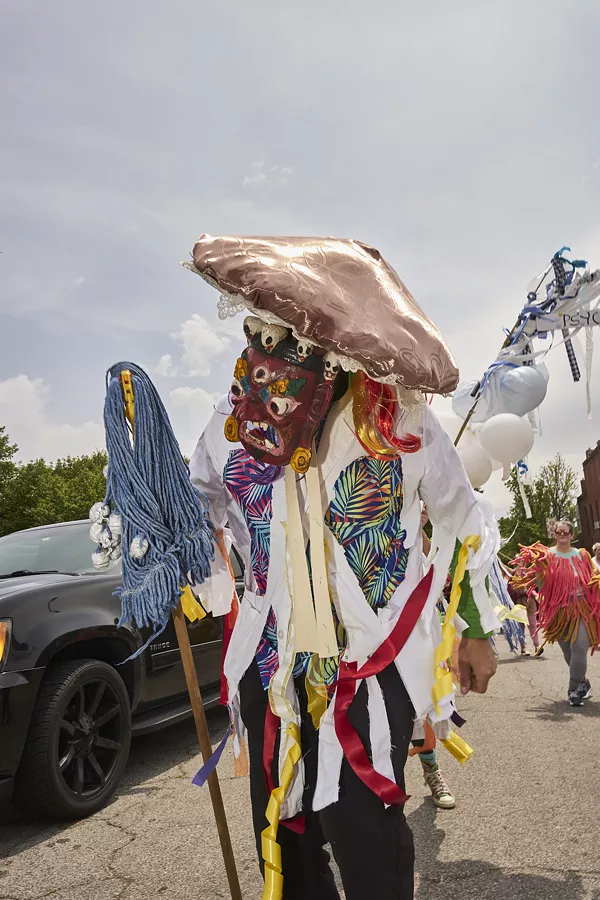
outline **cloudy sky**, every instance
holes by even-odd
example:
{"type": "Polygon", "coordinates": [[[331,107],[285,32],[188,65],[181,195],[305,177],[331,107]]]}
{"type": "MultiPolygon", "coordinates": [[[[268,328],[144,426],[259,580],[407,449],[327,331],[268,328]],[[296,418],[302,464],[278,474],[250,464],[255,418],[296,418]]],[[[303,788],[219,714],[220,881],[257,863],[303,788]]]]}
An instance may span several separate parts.
{"type": "MultiPolygon", "coordinates": [[[[126,358],[149,368],[164,398],[185,451],[190,451],[217,396],[228,386],[242,322],[218,322],[215,292],[179,265],[201,233],[334,235],[361,239],[380,248],[445,335],[466,378],[478,377],[493,358],[523,303],[526,285],[563,243],[600,268],[600,90],[595,59],[600,41],[600,8],[584,0],[506,0],[502,3],[389,0],[308,0],[296,5],[264,0],[192,3],[187,0],[106,0],[98,5],[71,0],[3,0],[0,12],[0,336],[0,416],[25,459],[84,453],[103,443],[101,423],[105,369],[126,358]]],[[[551,381],[542,412],[544,430],[532,457],[534,468],[559,449],[576,466],[600,436],[600,391],[596,392],[593,423],[587,422],[583,385],[573,385],[562,347],[550,357],[551,381]]],[[[496,475],[489,494],[500,509],[504,492],[496,475]]]]}

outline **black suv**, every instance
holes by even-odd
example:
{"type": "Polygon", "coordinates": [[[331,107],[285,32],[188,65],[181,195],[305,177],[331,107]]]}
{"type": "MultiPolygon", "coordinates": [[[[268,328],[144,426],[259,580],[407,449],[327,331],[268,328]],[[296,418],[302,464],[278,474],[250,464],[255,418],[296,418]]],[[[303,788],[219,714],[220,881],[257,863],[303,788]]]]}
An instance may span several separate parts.
{"type": "MultiPolygon", "coordinates": [[[[91,565],[90,523],[85,521],[38,527],[0,538],[0,802],[12,798],[18,807],[31,814],[75,818],[89,815],[104,806],[115,790],[126,766],[131,738],[170,725],[192,715],[173,623],[138,657],[125,662],[151,634],[130,626],[119,628],[120,602],[113,592],[121,580],[120,566],[100,574],[91,565]]],[[[222,642],[222,621],[209,616],[188,626],[205,707],[219,704],[222,642]]],[[[232,557],[239,596],[243,591],[242,567],[234,550],[232,557]]]]}

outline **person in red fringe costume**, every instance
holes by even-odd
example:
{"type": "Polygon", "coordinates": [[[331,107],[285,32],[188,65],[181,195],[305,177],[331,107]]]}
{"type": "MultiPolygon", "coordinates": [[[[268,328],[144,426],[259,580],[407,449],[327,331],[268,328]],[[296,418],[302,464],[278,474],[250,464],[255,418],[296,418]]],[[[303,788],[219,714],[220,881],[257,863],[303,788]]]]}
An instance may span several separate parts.
{"type": "Polygon", "coordinates": [[[559,643],[570,672],[568,691],[568,700],[571,706],[581,706],[591,695],[591,685],[587,677],[588,650],[595,651],[600,645],[600,578],[594,570],[588,551],[571,546],[574,534],[572,523],[561,521],[555,526],[556,546],[549,549],[540,543],[522,549],[514,564],[522,563],[521,574],[512,579],[515,588],[525,588],[530,596],[539,587],[539,625],[545,636],[545,643],[559,643]]]}

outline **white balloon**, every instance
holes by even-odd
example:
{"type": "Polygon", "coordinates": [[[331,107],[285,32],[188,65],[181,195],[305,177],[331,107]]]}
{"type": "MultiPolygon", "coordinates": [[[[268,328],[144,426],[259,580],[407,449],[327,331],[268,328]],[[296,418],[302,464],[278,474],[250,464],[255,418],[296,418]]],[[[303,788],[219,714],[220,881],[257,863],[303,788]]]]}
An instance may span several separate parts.
{"type": "Polygon", "coordinates": [[[491,417],[482,427],[480,433],[480,442],[483,449],[492,458],[504,464],[514,463],[527,456],[533,447],[534,439],[534,433],[527,420],[510,413],[504,413],[491,417]]]}
{"type": "Polygon", "coordinates": [[[497,471],[504,468],[504,463],[500,461],[492,459],[492,471],[497,471]]]}
{"type": "Polygon", "coordinates": [[[459,446],[458,452],[470,482],[474,488],[480,488],[488,481],[492,473],[492,460],[482,447],[474,445],[467,445],[462,447],[459,446]]]}
{"type": "MultiPolygon", "coordinates": [[[[535,409],[541,404],[546,395],[549,376],[546,367],[542,364],[535,366],[499,366],[490,373],[474,413],[470,421],[474,423],[482,423],[499,414],[506,413],[522,416],[535,409]]],[[[473,406],[474,400],[472,393],[479,383],[475,381],[466,381],[459,384],[454,393],[452,401],[453,411],[462,419],[466,418],[473,406]]]]}
{"type": "Polygon", "coordinates": [[[520,366],[516,368],[507,368],[503,373],[499,387],[499,392],[503,400],[504,412],[522,416],[536,409],[543,401],[546,395],[548,382],[548,373],[545,366],[520,366]]]}

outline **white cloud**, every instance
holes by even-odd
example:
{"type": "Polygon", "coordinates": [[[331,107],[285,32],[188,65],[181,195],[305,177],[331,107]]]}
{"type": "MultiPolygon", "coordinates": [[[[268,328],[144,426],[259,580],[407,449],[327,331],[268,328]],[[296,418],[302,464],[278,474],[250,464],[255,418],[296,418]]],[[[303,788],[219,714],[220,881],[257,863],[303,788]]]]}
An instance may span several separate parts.
{"type": "Polygon", "coordinates": [[[245,175],[242,184],[244,186],[260,184],[268,180],[272,182],[275,181],[281,184],[288,184],[294,173],[294,167],[290,166],[270,166],[267,173],[265,170],[265,161],[255,161],[252,165],[253,174],[249,175],[245,175]]]}
{"type": "Polygon", "coordinates": [[[176,375],[171,354],[165,354],[160,358],[159,362],[155,368],[157,374],[163,377],[171,377],[176,375]]]}
{"type": "Polygon", "coordinates": [[[40,378],[31,379],[24,374],[0,382],[0,423],[4,425],[11,440],[19,446],[18,458],[24,461],[42,457],[49,460],[71,456],[83,455],[105,446],[104,429],[102,423],[89,421],[78,425],[53,423],[49,418],[47,408],[50,395],[50,387],[40,378]]]}
{"type": "Polygon", "coordinates": [[[181,386],[170,391],[169,396],[173,408],[173,417],[183,454],[191,455],[196,442],[212,414],[215,402],[218,398],[219,394],[212,394],[199,387],[181,386]],[[183,416],[177,414],[178,409],[182,412],[183,416]]]}
{"type": "Polygon", "coordinates": [[[200,377],[210,375],[213,361],[220,355],[229,350],[231,342],[228,332],[233,334],[230,328],[224,327],[216,328],[202,316],[194,313],[190,318],[183,322],[178,332],[172,334],[171,338],[181,346],[181,353],[179,362],[174,361],[172,354],[164,354],[160,359],[157,365],[151,368],[153,372],[163,377],[171,378],[178,377],[200,377]]]}

